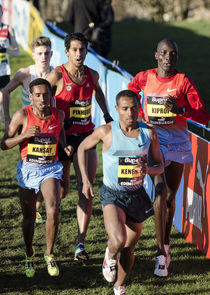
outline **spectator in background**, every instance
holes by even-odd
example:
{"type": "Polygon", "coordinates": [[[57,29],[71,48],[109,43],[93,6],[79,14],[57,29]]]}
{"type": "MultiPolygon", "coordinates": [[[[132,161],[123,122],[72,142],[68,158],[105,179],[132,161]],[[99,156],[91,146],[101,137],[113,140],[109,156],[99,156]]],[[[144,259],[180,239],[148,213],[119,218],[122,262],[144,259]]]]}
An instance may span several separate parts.
{"type": "Polygon", "coordinates": [[[14,30],[9,26],[3,23],[2,22],[2,17],[3,13],[2,6],[0,3],[0,123],[3,115],[2,110],[2,104],[3,100],[2,95],[2,89],[9,83],[10,79],[11,70],[9,62],[9,56],[13,56],[15,57],[19,56],[19,47],[16,40],[14,30]]]}
{"type": "Polygon", "coordinates": [[[91,0],[87,1],[83,0],[72,0],[71,4],[70,4],[67,17],[70,22],[74,25],[74,32],[79,32],[83,33],[88,40],[91,47],[98,53],[104,57],[108,57],[107,56],[111,48],[111,26],[114,20],[114,13],[111,4],[111,0],[91,0]]]}

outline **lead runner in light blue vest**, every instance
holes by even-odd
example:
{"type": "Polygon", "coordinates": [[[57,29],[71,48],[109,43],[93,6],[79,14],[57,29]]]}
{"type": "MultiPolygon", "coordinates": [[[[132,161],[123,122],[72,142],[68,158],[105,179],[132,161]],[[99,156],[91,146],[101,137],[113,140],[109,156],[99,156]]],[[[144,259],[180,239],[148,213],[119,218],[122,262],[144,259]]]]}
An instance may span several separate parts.
{"type": "Polygon", "coordinates": [[[114,282],[117,275],[117,277],[114,287],[114,295],[120,295],[121,294],[126,295],[125,290],[125,285],[126,279],[132,268],[134,260],[134,249],[136,244],[140,237],[143,221],[153,214],[153,209],[149,198],[142,185],[144,177],[147,173],[152,176],[162,173],[164,168],[161,154],[159,148],[159,144],[158,137],[155,131],[144,123],[137,122],[139,107],[139,103],[138,96],[133,92],[129,90],[123,90],[116,96],[116,109],[119,115],[119,121],[114,121],[108,124],[99,127],[81,143],[78,149],[78,160],[83,182],[83,193],[87,199],[92,199],[94,195],[92,184],[88,177],[87,169],[85,159],[85,152],[102,141],[103,165],[103,184],[100,190],[100,198],[103,211],[105,227],[109,238],[102,269],[105,279],[109,282],[114,282]],[[153,163],[153,167],[146,164],[153,163]],[[118,259],[118,253],[120,253],[120,259],[118,259]]]}

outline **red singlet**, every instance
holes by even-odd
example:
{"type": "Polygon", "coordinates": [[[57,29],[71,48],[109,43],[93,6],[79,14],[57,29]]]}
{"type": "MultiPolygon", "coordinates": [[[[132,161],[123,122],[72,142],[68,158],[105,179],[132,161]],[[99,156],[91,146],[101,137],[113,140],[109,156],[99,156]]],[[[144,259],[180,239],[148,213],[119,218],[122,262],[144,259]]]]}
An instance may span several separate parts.
{"type": "Polygon", "coordinates": [[[63,78],[63,87],[60,93],[53,97],[56,99],[56,108],[63,110],[65,113],[65,120],[68,120],[68,126],[65,130],[67,135],[70,135],[74,133],[85,133],[93,130],[94,126],[91,119],[91,108],[92,96],[94,88],[94,84],[89,68],[85,65],[86,78],[84,82],[80,85],[73,82],[70,78],[63,64],[59,68],[61,69],[63,78]]]}
{"type": "Polygon", "coordinates": [[[58,160],[57,149],[58,141],[61,128],[58,111],[54,107],[50,107],[51,112],[52,114],[50,119],[46,120],[40,120],[34,113],[31,105],[24,108],[27,116],[27,124],[26,128],[24,132],[28,130],[30,126],[40,126],[41,132],[39,135],[32,137],[26,140],[20,144],[20,150],[21,158],[26,161],[31,163],[44,164],[49,164],[53,163],[58,160]]]}

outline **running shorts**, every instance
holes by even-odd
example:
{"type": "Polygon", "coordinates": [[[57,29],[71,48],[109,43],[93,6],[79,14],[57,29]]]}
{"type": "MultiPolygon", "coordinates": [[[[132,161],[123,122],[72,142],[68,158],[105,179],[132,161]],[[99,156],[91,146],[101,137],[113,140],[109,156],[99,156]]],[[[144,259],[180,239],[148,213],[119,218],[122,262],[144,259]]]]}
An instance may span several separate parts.
{"type": "Polygon", "coordinates": [[[25,189],[34,189],[36,194],[39,192],[41,184],[47,179],[49,178],[53,178],[57,179],[62,180],[63,170],[63,165],[58,161],[52,164],[42,165],[38,165],[30,164],[22,160],[18,162],[17,167],[17,174],[16,178],[19,186],[25,189]]]}
{"type": "Polygon", "coordinates": [[[133,222],[138,223],[142,222],[154,214],[154,212],[150,199],[145,190],[143,187],[135,191],[126,191],[113,190],[103,184],[99,191],[101,204],[105,207],[106,205],[111,204],[115,205],[121,208],[125,212],[126,216],[127,219],[133,222]]]}

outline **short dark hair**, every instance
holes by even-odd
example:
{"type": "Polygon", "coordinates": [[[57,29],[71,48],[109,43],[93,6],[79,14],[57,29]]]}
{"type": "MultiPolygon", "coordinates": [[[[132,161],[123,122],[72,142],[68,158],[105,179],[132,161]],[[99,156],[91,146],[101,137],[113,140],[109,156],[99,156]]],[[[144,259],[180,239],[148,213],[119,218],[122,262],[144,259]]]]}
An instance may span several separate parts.
{"type": "Polygon", "coordinates": [[[139,100],[138,95],[134,92],[130,90],[123,90],[119,92],[116,97],[116,103],[118,106],[120,98],[123,97],[130,97],[136,100],[137,104],[139,104],[139,100]]]}
{"type": "Polygon", "coordinates": [[[51,92],[51,86],[49,82],[45,79],[41,78],[38,78],[30,82],[29,87],[30,94],[31,93],[33,93],[33,90],[34,86],[41,85],[46,85],[51,92]]]}
{"type": "Polygon", "coordinates": [[[178,53],[178,47],[177,43],[173,40],[168,38],[166,38],[162,39],[162,40],[158,42],[157,47],[157,51],[158,49],[162,43],[168,42],[172,44],[177,53],[178,53]]]}
{"type": "Polygon", "coordinates": [[[71,41],[77,40],[82,42],[83,46],[84,44],[87,50],[88,42],[85,36],[81,33],[70,33],[68,34],[67,34],[64,40],[66,50],[69,50],[70,49],[70,45],[71,41]]]}

